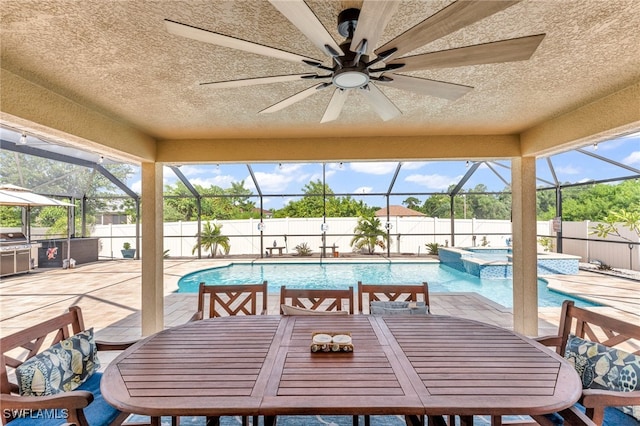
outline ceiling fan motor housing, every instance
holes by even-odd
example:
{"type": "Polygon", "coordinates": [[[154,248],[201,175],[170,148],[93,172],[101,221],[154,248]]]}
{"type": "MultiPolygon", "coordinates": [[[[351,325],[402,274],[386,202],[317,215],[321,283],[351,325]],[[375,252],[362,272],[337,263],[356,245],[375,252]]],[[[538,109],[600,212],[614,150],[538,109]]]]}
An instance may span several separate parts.
{"type": "Polygon", "coordinates": [[[360,10],[356,8],[350,8],[346,9],[339,13],[338,18],[338,32],[344,37],[351,39],[355,31],[357,24],[359,16],[360,10]]]}
{"type": "Polygon", "coordinates": [[[337,67],[333,74],[332,79],[333,84],[341,89],[352,89],[365,87],[369,82],[369,72],[365,64],[368,60],[368,56],[359,56],[350,50],[351,41],[357,25],[360,10],[355,8],[351,8],[342,11],[338,17],[338,30],[341,35],[347,38],[340,46],[345,54],[339,58],[340,62],[334,62],[337,67]]]}

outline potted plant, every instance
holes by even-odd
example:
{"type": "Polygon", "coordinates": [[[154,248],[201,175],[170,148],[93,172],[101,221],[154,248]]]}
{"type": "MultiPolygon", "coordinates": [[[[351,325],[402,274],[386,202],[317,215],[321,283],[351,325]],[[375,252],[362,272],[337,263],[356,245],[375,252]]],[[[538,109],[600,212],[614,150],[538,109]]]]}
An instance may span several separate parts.
{"type": "Polygon", "coordinates": [[[136,250],[135,248],[131,249],[131,245],[129,242],[125,242],[124,244],[123,242],[123,248],[121,251],[123,258],[134,258],[136,250]]]}

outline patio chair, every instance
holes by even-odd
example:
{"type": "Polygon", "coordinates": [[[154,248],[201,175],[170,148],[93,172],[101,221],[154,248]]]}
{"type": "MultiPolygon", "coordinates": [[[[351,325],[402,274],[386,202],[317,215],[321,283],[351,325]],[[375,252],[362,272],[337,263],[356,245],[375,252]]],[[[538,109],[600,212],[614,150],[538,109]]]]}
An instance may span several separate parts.
{"type": "Polygon", "coordinates": [[[101,372],[97,371],[99,367],[98,351],[122,350],[136,342],[110,343],[95,341],[92,328],[86,329],[80,307],[72,306],[68,312],[0,339],[2,351],[2,363],[0,369],[0,405],[3,415],[3,423],[12,426],[32,425],[55,426],[65,423],[81,426],[107,425],[111,426],[121,424],[129,417],[129,413],[119,411],[104,400],[100,391],[101,372]]]}
{"type": "Polygon", "coordinates": [[[557,335],[539,337],[535,340],[549,347],[554,347],[556,352],[575,366],[582,379],[583,391],[579,403],[562,412],[544,416],[533,416],[537,423],[544,426],[556,426],[566,424],[608,425],[623,426],[640,424],[640,384],[638,377],[640,370],[640,325],[626,322],[592,311],[575,306],[573,301],[565,300],[562,307],[557,335]]]}
{"type": "Polygon", "coordinates": [[[368,305],[370,314],[370,306],[371,302],[378,301],[403,302],[424,302],[428,313],[429,301],[429,296],[428,283],[424,282],[420,284],[365,284],[358,280],[358,309],[362,315],[364,306],[368,305]]]}
{"type": "MultiPolygon", "coordinates": [[[[200,283],[198,295],[198,311],[192,316],[191,321],[201,320],[205,318],[210,318],[226,316],[245,315],[266,315],[268,298],[267,282],[266,280],[261,284],[214,285],[206,285],[204,282],[200,283]]],[[[219,418],[213,417],[207,417],[206,422],[207,425],[217,425],[220,423],[219,418]]],[[[248,417],[242,416],[242,425],[248,425],[248,417]]],[[[253,425],[258,425],[258,416],[253,416],[253,425]]]]}
{"type": "Polygon", "coordinates": [[[311,311],[332,312],[339,312],[344,310],[344,304],[348,302],[348,314],[354,314],[354,297],[353,286],[346,289],[292,289],[282,285],[280,292],[280,296],[281,314],[285,314],[284,310],[288,307],[299,308],[297,314],[315,314],[311,311]]]}
{"type": "Polygon", "coordinates": [[[268,298],[267,281],[265,281],[261,284],[214,285],[207,285],[204,283],[200,283],[198,295],[198,305],[197,312],[192,316],[191,321],[205,318],[209,318],[225,316],[246,315],[266,315],[268,298]]]}

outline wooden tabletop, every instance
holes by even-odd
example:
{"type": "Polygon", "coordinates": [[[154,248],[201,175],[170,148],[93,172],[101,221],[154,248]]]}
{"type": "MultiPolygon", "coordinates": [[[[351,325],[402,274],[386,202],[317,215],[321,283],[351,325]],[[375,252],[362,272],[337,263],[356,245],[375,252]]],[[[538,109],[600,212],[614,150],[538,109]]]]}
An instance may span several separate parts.
{"type": "Polygon", "coordinates": [[[102,392],[107,402],[124,411],[154,416],[203,415],[353,414],[451,414],[470,415],[543,414],[569,407],[577,401],[581,392],[581,381],[574,369],[559,356],[531,340],[507,330],[464,319],[442,316],[387,316],[352,315],[348,316],[247,316],[225,317],[199,321],[163,331],[142,341],[125,351],[107,367],[101,383],[102,392]],[[312,332],[351,332],[354,348],[353,353],[312,353],[310,349],[312,332]]]}

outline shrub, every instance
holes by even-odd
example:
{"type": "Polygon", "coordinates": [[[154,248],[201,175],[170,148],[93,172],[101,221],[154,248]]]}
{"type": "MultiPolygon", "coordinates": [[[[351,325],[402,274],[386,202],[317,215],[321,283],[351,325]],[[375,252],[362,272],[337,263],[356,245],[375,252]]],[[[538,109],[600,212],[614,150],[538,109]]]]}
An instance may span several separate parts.
{"type": "Polygon", "coordinates": [[[295,247],[295,249],[297,253],[297,255],[302,256],[310,256],[312,251],[311,249],[306,242],[303,242],[295,247]]]}
{"type": "Polygon", "coordinates": [[[426,243],[425,245],[428,250],[428,254],[431,255],[438,255],[440,246],[437,242],[433,242],[431,243],[426,243]]]}

